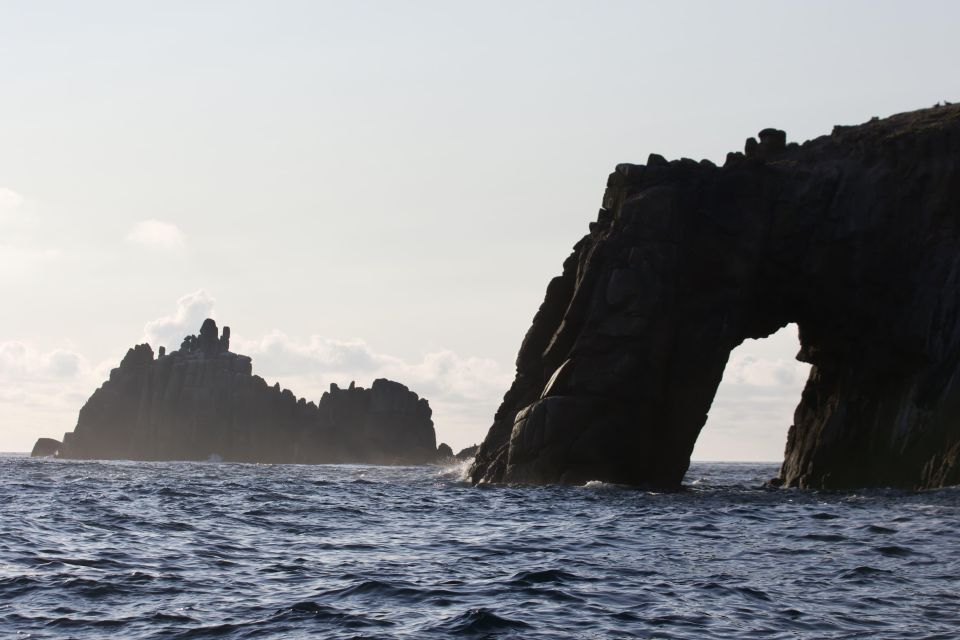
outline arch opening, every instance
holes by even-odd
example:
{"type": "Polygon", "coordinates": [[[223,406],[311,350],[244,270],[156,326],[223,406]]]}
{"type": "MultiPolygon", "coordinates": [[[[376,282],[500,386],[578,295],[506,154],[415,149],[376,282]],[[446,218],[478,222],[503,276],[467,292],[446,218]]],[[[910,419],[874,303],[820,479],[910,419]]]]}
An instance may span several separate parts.
{"type": "Polygon", "coordinates": [[[812,365],[795,360],[800,347],[797,324],[790,323],[766,338],[745,340],[731,352],[726,367],[691,456],[691,461],[718,461],[783,462],[788,430],[793,423],[794,414],[812,365]]]}

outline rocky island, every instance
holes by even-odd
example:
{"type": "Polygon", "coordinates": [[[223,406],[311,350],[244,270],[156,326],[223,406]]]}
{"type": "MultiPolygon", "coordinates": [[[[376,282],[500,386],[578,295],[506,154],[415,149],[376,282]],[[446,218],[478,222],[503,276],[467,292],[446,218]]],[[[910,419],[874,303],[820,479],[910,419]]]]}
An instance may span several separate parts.
{"type": "Polygon", "coordinates": [[[32,454],[77,459],[186,460],[220,459],[227,461],[274,463],[338,463],[417,464],[433,462],[438,458],[435,431],[428,402],[402,384],[384,379],[375,380],[369,390],[353,385],[343,390],[335,384],[314,404],[253,374],[251,358],[230,351],[230,328],[224,327],[221,335],[213,319],[204,320],[198,336],[187,336],[178,350],[168,353],[161,346],[156,356],[148,343],[132,347],[108,379],[83,405],[74,431],[65,435],[62,443],[41,437],[32,454]]]}
{"type": "Polygon", "coordinates": [[[732,349],[747,338],[764,338],[789,323],[798,324],[801,346],[798,359],[813,365],[789,431],[779,484],[813,488],[884,486],[928,489],[960,482],[960,108],[946,105],[843,128],[802,144],[788,143],[785,132],[767,128],[746,142],[744,152],[729,154],[724,165],[651,155],[645,165],[621,164],[610,176],[599,214],[552,281],[518,352],[516,373],[470,471],[473,482],[578,483],[590,480],[674,488],[680,484],[732,349]]]}

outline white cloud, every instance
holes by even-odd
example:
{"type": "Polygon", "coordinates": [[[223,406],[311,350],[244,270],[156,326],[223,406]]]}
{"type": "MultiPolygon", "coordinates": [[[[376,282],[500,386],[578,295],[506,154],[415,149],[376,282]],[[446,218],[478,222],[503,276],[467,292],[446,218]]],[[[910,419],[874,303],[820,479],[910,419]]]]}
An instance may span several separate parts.
{"type": "Polygon", "coordinates": [[[13,450],[28,451],[37,437],[43,436],[59,438],[75,425],[79,410],[90,395],[108,376],[110,369],[120,361],[91,364],[82,354],[66,349],[41,350],[29,343],[20,341],[0,342],[0,423],[7,446],[13,450]]]}
{"type": "Polygon", "coordinates": [[[761,387],[785,387],[792,390],[798,383],[802,383],[806,379],[809,369],[809,365],[794,360],[780,359],[769,359],[747,354],[732,356],[724,372],[724,380],[729,384],[747,385],[761,387]]]}
{"type": "Polygon", "coordinates": [[[202,289],[179,298],[177,302],[177,309],[170,315],[161,317],[146,323],[144,330],[144,340],[157,350],[159,346],[165,346],[169,351],[178,348],[185,336],[197,333],[204,319],[214,316],[213,308],[215,301],[213,297],[202,289]]]}
{"type": "Polygon", "coordinates": [[[18,209],[23,204],[24,200],[23,196],[11,189],[4,187],[0,187],[0,212],[7,211],[12,211],[18,209]]]}
{"type": "Polygon", "coordinates": [[[185,245],[185,237],[182,231],[174,224],[153,219],[138,222],[125,238],[130,242],[154,249],[168,251],[181,250],[185,245]]]}
{"type": "Polygon", "coordinates": [[[18,341],[0,342],[0,379],[6,386],[20,381],[53,380],[68,380],[76,377],[87,367],[85,359],[78,353],[61,349],[56,349],[46,352],[40,352],[29,344],[18,341]]]}
{"type": "Polygon", "coordinates": [[[301,342],[294,341],[279,330],[274,330],[257,339],[249,340],[237,339],[233,341],[232,349],[252,356],[256,354],[256,366],[270,371],[272,375],[286,375],[323,374],[348,371],[366,374],[381,368],[384,362],[392,359],[388,356],[374,353],[362,340],[344,340],[326,339],[319,336],[313,336],[301,342]]]}

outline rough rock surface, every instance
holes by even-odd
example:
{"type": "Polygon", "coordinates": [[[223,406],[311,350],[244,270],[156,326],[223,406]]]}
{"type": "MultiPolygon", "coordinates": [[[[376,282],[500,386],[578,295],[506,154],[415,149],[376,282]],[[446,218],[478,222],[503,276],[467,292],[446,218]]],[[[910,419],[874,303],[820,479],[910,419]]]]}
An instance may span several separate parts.
{"type": "Polygon", "coordinates": [[[197,336],[186,336],[179,350],[156,357],[147,343],[132,347],[108,379],[88,400],[81,410],[75,431],[65,434],[59,457],[85,459],[201,460],[214,456],[227,461],[278,463],[338,463],[417,464],[435,460],[436,440],[429,403],[401,384],[384,379],[375,380],[371,389],[330,387],[318,404],[297,398],[290,390],[268,385],[261,377],[252,374],[251,358],[229,352],[229,327],[218,338],[216,322],[207,318],[197,336]]]}
{"type": "Polygon", "coordinates": [[[960,106],[943,106],[842,128],[801,145],[786,143],[785,133],[769,128],[747,142],[745,154],[731,153],[723,167],[686,159],[671,162],[652,154],[646,165],[619,165],[609,179],[600,214],[552,281],[518,353],[516,379],[506,395],[470,472],[474,482],[575,483],[592,480],[673,487],[681,483],[731,350],[745,339],[766,337],[792,321],[799,325],[801,349],[797,359],[814,365],[791,426],[779,482],[790,486],[834,488],[865,486],[936,487],[960,482],[960,106]]]}
{"type": "Polygon", "coordinates": [[[39,438],[32,449],[31,456],[34,457],[44,457],[56,455],[61,446],[61,442],[51,438],[39,438]]]}

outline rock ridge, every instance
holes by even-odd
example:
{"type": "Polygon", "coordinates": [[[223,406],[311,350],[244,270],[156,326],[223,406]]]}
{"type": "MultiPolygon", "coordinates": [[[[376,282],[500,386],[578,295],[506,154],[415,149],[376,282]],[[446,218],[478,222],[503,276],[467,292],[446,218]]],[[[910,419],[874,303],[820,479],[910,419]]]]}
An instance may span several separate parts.
{"type": "Polygon", "coordinates": [[[204,321],[198,334],[185,337],[179,349],[168,353],[161,347],[156,358],[149,343],[132,346],[107,380],[82,406],[74,432],[66,433],[62,443],[42,438],[34,449],[48,456],[55,443],[57,457],[77,459],[187,460],[219,459],[226,461],[273,463],[336,463],[419,464],[436,461],[436,439],[429,402],[398,382],[377,378],[368,390],[352,383],[347,390],[332,384],[317,403],[297,397],[290,391],[252,374],[252,358],[231,352],[229,326],[219,336],[216,323],[211,318],[204,321]]]}

